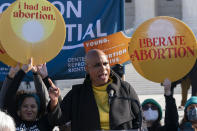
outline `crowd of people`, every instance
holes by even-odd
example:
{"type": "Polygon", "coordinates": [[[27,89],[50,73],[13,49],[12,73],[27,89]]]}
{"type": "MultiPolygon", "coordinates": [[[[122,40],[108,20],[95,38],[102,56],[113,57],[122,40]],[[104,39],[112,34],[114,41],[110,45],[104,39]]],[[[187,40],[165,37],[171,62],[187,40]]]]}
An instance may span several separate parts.
{"type": "Polygon", "coordinates": [[[184,117],[180,124],[179,119],[176,102],[173,96],[174,83],[167,78],[166,78],[162,84],[164,90],[165,108],[164,124],[160,124],[163,116],[160,104],[152,98],[149,98],[140,103],[138,96],[132,86],[124,80],[124,69],[122,65],[118,64],[111,69],[107,58],[102,50],[94,49],[88,52],[85,57],[86,57],[86,75],[83,84],[73,85],[71,90],[66,95],[63,99],[60,94],[60,90],[53,82],[48,75],[46,64],[34,66],[32,64],[32,58],[28,64],[18,65],[15,67],[11,67],[9,72],[0,90],[0,131],[52,131],[55,126],[59,126],[59,130],[74,131],[112,130],[131,130],[133,129],[141,131],[197,131],[197,97],[195,94],[195,86],[196,71],[195,67],[185,79],[189,77],[192,85],[192,96],[188,101],[185,97],[181,105],[184,106],[184,117]],[[25,75],[30,71],[32,72],[34,81],[35,88],[35,92],[17,91],[25,75]]]}

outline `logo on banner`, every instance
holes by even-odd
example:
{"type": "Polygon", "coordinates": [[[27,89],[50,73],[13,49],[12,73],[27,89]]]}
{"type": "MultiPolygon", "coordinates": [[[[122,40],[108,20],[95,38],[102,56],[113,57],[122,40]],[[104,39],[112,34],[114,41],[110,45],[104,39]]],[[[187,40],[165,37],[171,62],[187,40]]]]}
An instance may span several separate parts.
{"type": "Polygon", "coordinates": [[[103,37],[96,39],[85,42],[84,41],[84,45],[86,52],[87,52],[92,49],[99,49],[103,51],[106,54],[109,61],[110,66],[112,66],[119,63],[120,64],[124,63],[128,61],[129,61],[128,48],[128,44],[131,38],[129,38],[122,33],[124,32],[117,32],[117,33],[104,37],[103,37]]]}
{"type": "Polygon", "coordinates": [[[152,81],[157,82],[163,82],[165,78],[169,78],[172,82],[180,79],[186,75],[192,68],[196,60],[197,52],[197,46],[195,37],[193,33],[189,27],[179,20],[171,17],[163,16],[161,17],[156,17],[146,21],[137,28],[132,37],[131,42],[129,45],[129,54],[133,65],[138,72],[140,74],[146,78],[152,81]]]}
{"type": "Polygon", "coordinates": [[[59,53],[62,48],[64,44],[66,34],[65,23],[63,18],[61,14],[56,7],[49,2],[45,0],[38,0],[34,1],[30,0],[18,0],[6,9],[2,16],[0,24],[1,32],[0,30],[0,35],[3,47],[11,58],[21,63],[28,63],[29,58],[33,57],[33,61],[34,65],[44,63],[49,61],[53,58],[59,53]]]}

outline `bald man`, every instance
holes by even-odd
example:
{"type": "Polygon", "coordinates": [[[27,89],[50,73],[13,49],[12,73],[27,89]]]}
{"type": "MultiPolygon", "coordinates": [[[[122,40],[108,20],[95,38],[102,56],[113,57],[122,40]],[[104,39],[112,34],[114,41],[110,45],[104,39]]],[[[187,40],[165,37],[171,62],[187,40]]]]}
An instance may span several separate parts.
{"type": "MultiPolygon", "coordinates": [[[[64,98],[61,104],[51,106],[51,110],[57,113],[57,118],[50,118],[51,122],[60,125],[65,123],[71,120],[71,127],[72,131],[102,130],[122,130],[135,129],[141,127],[141,115],[138,96],[136,94],[133,88],[126,82],[121,80],[114,72],[110,70],[109,62],[105,54],[100,50],[94,49],[89,51],[86,55],[86,70],[87,74],[83,84],[74,85],[72,89],[64,98]]],[[[51,97],[51,103],[58,103],[52,100],[58,100],[53,93],[49,93],[51,97]]]]}
{"type": "Polygon", "coordinates": [[[91,50],[87,53],[86,58],[86,70],[87,74],[89,74],[91,81],[94,86],[101,86],[106,84],[107,82],[108,84],[110,72],[110,68],[108,60],[106,56],[101,50],[94,49],[92,50],[91,50]]]}

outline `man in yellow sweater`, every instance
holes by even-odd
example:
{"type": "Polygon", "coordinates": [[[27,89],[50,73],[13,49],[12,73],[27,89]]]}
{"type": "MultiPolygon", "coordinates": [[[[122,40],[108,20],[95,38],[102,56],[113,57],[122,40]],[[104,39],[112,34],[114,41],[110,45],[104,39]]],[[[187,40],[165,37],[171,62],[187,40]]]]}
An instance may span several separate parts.
{"type": "Polygon", "coordinates": [[[57,118],[50,118],[52,124],[60,125],[65,123],[71,120],[71,127],[72,131],[102,130],[123,130],[136,129],[141,127],[142,120],[141,113],[141,109],[138,97],[136,93],[129,83],[121,80],[110,68],[108,60],[106,56],[102,50],[94,49],[89,51],[86,55],[86,70],[87,74],[83,84],[74,85],[72,89],[64,98],[61,104],[58,101],[58,88],[53,85],[49,93],[51,100],[50,105],[50,109],[54,111],[53,113],[56,113],[57,118]]]}

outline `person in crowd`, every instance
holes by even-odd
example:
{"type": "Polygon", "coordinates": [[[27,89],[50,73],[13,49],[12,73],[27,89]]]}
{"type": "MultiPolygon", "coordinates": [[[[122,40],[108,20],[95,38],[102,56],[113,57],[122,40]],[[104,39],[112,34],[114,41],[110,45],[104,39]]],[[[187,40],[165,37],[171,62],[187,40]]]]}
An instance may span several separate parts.
{"type": "MultiPolygon", "coordinates": [[[[46,86],[46,88],[43,88],[46,89],[47,87],[47,92],[49,92],[48,91],[51,86],[49,82],[49,78],[51,80],[48,74],[48,72],[46,64],[47,63],[40,65],[37,66],[37,72],[41,77],[43,81],[46,86]]],[[[59,126],[59,129],[62,131],[71,131],[71,123],[69,122],[63,125],[59,126]]],[[[46,104],[47,106],[49,101],[50,100],[48,95],[49,94],[44,92],[46,92],[46,90],[42,91],[43,93],[44,94],[45,94],[46,104]]],[[[60,95],[58,99],[59,103],[61,103],[62,99],[62,98],[60,95]]]]}
{"type": "MultiPolygon", "coordinates": [[[[45,87],[44,83],[42,83],[42,79],[37,79],[39,83],[35,83],[36,93],[28,93],[18,94],[17,96],[17,91],[22,80],[26,73],[30,71],[30,70],[34,71],[34,75],[36,75],[35,72],[36,70],[34,66],[33,68],[32,62],[32,58],[29,64],[24,64],[20,70],[18,71],[7,90],[4,100],[4,109],[14,118],[16,125],[16,131],[27,130],[33,131],[37,130],[42,131],[52,131],[52,130],[54,126],[50,125],[49,122],[48,117],[48,113],[44,112],[46,108],[45,101],[45,94],[42,94],[45,87]]],[[[45,92],[48,93],[48,92],[49,91],[45,92]]]]}
{"type": "Polygon", "coordinates": [[[141,108],[138,97],[135,91],[130,84],[122,80],[118,77],[116,73],[110,71],[110,68],[108,60],[106,56],[102,50],[94,49],[89,51],[86,55],[86,70],[87,74],[83,84],[74,85],[72,89],[64,98],[60,105],[58,102],[59,90],[52,82],[49,94],[51,100],[49,109],[55,113],[55,118],[49,115],[50,120],[51,123],[55,123],[59,125],[63,124],[71,120],[71,130],[74,131],[100,130],[123,130],[136,129],[141,127],[142,119],[141,108]]]}
{"type": "Polygon", "coordinates": [[[180,124],[180,126],[178,130],[179,131],[196,131],[197,129],[197,96],[193,96],[186,102],[184,112],[184,116],[180,124]]]}
{"type": "Polygon", "coordinates": [[[153,99],[147,99],[142,103],[142,107],[144,115],[144,119],[145,119],[148,130],[149,131],[176,131],[178,128],[178,114],[176,105],[175,100],[172,95],[171,90],[171,82],[167,79],[165,79],[163,84],[164,88],[164,94],[166,103],[165,108],[165,122],[164,126],[161,125],[162,113],[162,109],[159,103],[153,99]]]}
{"type": "Polygon", "coordinates": [[[196,89],[197,85],[197,79],[196,81],[197,75],[197,58],[196,61],[192,69],[189,74],[190,80],[191,80],[192,92],[192,96],[197,96],[197,87],[196,89]]]}
{"type": "MultiPolygon", "coordinates": [[[[47,92],[51,86],[49,82],[49,78],[51,81],[51,78],[49,77],[47,68],[46,63],[45,64],[39,65],[37,67],[37,72],[42,79],[42,80],[44,83],[46,87],[45,90],[47,87],[47,92]]],[[[48,105],[49,99],[48,93],[43,93],[47,96],[45,96],[46,100],[46,105],[48,105]]],[[[63,97],[59,96],[58,100],[61,104],[62,99],[62,98],[63,97]]]]}
{"type": "Polygon", "coordinates": [[[10,84],[12,81],[15,75],[19,70],[20,68],[18,63],[16,66],[17,67],[11,67],[8,74],[5,79],[3,83],[2,87],[0,91],[0,109],[3,108],[4,104],[4,98],[8,88],[10,85],[10,84]]]}
{"type": "Polygon", "coordinates": [[[0,110],[0,131],[16,131],[15,125],[14,121],[11,116],[10,116],[4,112],[0,110]]]}
{"type": "Polygon", "coordinates": [[[189,88],[190,90],[191,81],[189,76],[185,77],[181,82],[182,94],[181,106],[180,104],[179,109],[184,109],[184,106],[187,100],[188,94],[189,88]]]}
{"type": "Polygon", "coordinates": [[[117,74],[118,74],[119,77],[123,80],[125,80],[124,73],[124,66],[121,64],[114,64],[116,65],[112,66],[111,70],[112,68],[112,72],[113,71],[117,74]]]}

